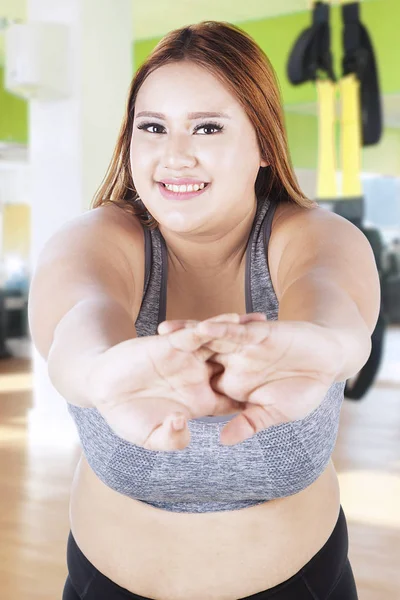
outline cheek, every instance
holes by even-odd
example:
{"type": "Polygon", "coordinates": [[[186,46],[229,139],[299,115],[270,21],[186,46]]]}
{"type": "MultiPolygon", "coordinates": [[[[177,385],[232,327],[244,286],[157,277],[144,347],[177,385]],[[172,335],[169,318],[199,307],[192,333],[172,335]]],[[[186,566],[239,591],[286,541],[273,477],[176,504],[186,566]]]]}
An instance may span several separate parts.
{"type": "MultiPolygon", "coordinates": [[[[140,148],[133,146],[130,151],[130,164],[133,180],[134,178],[135,183],[142,184],[146,185],[146,180],[148,183],[150,177],[152,176],[152,163],[151,154],[141,151],[140,148]]],[[[154,174],[154,168],[153,171],[154,174]]]]}
{"type": "Polygon", "coordinates": [[[232,176],[232,169],[238,169],[237,175],[239,175],[243,168],[246,168],[247,162],[249,159],[249,153],[244,143],[242,144],[237,139],[232,142],[225,145],[217,149],[218,159],[218,168],[225,172],[230,172],[232,176]]]}

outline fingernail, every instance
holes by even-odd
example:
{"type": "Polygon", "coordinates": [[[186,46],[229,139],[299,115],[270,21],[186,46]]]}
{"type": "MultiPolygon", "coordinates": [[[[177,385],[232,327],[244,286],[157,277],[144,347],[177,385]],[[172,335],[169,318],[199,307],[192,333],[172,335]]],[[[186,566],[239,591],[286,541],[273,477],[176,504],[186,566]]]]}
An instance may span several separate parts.
{"type": "Polygon", "coordinates": [[[192,320],[186,321],[185,328],[192,328],[197,326],[200,321],[192,320]]]}
{"type": "Polygon", "coordinates": [[[182,430],[185,426],[185,417],[182,416],[177,418],[172,421],[173,428],[178,431],[178,430],[182,430]]]}

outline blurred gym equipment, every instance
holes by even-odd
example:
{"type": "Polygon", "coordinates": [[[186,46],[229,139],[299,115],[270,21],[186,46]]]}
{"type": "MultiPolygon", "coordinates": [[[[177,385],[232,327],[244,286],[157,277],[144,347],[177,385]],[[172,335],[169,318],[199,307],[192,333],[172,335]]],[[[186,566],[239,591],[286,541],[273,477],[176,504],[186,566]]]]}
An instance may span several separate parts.
{"type": "MultiPolygon", "coordinates": [[[[295,43],[288,59],[287,74],[291,84],[298,85],[310,80],[316,83],[318,102],[318,130],[317,203],[349,220],[362,231],[369,241],[373,250],[382,286],[382,272],[381,267],[383,244],[379,230],[375,228],[368,228],[363,225],[364,213],[364,202],[361,183],[361,147],[378,143],[382,133],[382,116],[377,67],[371,40],[366,28],[360,21],[359,2],[341,0],[341,12],[343,25],[342,38],[343,55],[342,60],[342,76],[338,83],[335,76],[330,45],[330,2],[312,2],[312,25],[301,33],[295,43]],[[341,104],[340,132],[341,136],[342,193],[338,195],[336,179],[335,140],[335,107],[337,90],[340,94],[341,104]]],[[[372,337],[372,349],[368,361],[357,375],[346,382],[345,397],[355,400],[361,399],[372,385],[381,363],[387,319],[382,301],[380,314],[372,337]]]]}

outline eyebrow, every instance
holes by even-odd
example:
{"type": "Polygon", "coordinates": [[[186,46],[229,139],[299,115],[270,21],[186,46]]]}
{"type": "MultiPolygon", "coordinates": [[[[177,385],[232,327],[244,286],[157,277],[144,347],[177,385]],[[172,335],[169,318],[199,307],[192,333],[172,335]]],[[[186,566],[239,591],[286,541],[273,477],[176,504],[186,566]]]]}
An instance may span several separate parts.
{"type": "MultiPolygon", "coordinates": [[[[193,120],[203,118],[208,118],[212,117],[225,118],[230,119],[231,117],[225,113],[219,112],[193,112],[188,114],[189,120],[193,120]]],[[[141,116],[152,117],[163,119],[167,118],[163,113],[143,111],[136,115],[136,119],[141,116]]]]}

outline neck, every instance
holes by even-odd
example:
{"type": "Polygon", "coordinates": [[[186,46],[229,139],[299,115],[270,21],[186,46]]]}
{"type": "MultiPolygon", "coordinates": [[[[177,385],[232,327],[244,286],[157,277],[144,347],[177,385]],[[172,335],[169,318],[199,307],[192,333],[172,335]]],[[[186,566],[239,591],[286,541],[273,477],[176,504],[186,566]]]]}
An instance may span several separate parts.
{"type": "Polygon", "coordinates": [[[169,276],[179,279],[192,280],[198,282],[221,276],[231,275],[239,272],[243,264],[247,245],[257,208],[256,203],[248,215],[234,224],[227,223],[225,231],[221,232],[220,227],[217,233],[208,233],[195,237],[172,233],[159,226],[160,231],[165,240],[167,249],[169,276]]]}

